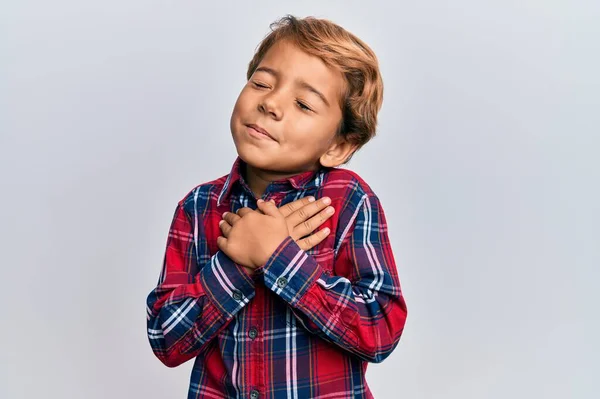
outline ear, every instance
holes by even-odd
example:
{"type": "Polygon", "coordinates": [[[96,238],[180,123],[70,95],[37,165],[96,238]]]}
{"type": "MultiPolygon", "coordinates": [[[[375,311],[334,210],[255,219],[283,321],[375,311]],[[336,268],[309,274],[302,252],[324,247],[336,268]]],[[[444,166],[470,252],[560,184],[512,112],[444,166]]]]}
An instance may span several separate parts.
{"type": "Polygon", "coordinates": [[[321,165],[325,167],[336,167],[342,164],[355,152],[358,147],[358,144],[353,144],[347,141],[341,137],[336,137],[330,146],[325,153],[321,156],[319,160],[321,165]]]}

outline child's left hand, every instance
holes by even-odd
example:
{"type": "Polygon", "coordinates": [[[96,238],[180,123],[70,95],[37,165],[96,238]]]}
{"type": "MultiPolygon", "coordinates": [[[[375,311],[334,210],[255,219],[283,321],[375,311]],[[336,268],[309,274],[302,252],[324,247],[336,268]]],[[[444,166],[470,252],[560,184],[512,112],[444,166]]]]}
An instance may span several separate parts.
{"type": "MultiPolygon", "coordinates": [[[[217,237],[217,247],[236,263],[253,268],[257,268],[263,266],[283,240],[290,235],[286,220],[274,203],[258,200],[258,210],[244,209],[237,213],[239,217],[226,226],[222,226],[223,236],[217,237]]],[[[223,219],[220,224],[224,223],[223,219]]]]}

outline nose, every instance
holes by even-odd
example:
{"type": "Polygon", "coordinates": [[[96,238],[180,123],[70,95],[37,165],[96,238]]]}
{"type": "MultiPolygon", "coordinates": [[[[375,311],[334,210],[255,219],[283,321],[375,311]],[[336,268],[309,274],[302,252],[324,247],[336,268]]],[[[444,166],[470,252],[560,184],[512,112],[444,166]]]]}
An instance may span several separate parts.
{"type": "Polygon", "coordinates": [[[274,119],[279,120],[283,116],[283,112],[280,103],[279,99],[277,99],[275,94],[272,92],[261,98],[258,104],[258,110],[262,113],[266,114],[270,114],[274,119]]]}

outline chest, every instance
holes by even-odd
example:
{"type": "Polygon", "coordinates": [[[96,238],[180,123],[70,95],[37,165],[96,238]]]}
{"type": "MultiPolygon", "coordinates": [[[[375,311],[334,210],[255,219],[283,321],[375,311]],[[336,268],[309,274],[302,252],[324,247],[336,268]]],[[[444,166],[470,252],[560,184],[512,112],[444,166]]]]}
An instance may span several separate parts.
{"type": "MultiPolygon", "coordinates": [[[[342,232],[344,226],[340,224],[340,208],[343,203],[340,198],[336,198],[326,191],[322,190],[312,190],[310,191],[280,192],[268,193],[263,199],[268,200],[273,199],[278,208],[282,206],[307,196],[311,195],[317,199],[327,196],[331,198],[335,213],[315,229],[313,233],[324,228],[329,228],[331,233],[320,243],[305,251],[310,255],[327,271],[332,272],[335,259],[335,249],[342,232]]],[[[203,218],[204,222],[204,228],[206,235],[206,243],[209,256],[214,255],[218,250],[216,242],[221,233],[219,226],[219,222],[222,218],[223,212],[236,212],[243,207],[247,207],[254,210],[257,209],[256,199],[253,196],[241,194],[239,195],[233,195],[229,201],[217,207],[215,202],[211,208],[211,217],[203,218]]]]}

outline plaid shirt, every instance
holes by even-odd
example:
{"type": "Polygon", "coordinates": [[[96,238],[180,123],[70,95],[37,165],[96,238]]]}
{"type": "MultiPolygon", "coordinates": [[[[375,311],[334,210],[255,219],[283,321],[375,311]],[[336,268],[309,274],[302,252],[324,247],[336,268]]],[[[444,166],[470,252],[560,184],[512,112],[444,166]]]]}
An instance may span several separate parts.
{"type": "Polygon", "coordinates": [[[221,233],[218,224],[225,211],[235,212],[242,207],[256,208],[256,199],[243,178],[243,161],[237,157],[230,174],[196,187],[177,203],[170,228],[162,268],[157,285],[147,297],[147,334],[153,352],[167,367],[175,367],[195,357],[187,398],[328,398],[373,398],[365,377],[368,362],[378,363],[387,358],[397,345],[404,327],[407,313],[387,232],[386,220],[378,198],[361,178],[349,170],[334,168],[302,173],[291,178],[271,183],[263,196],[264,200],[274,199],[278,207],[308,195],[318,198],[329,196],[337,212],[319,228],[329,227],[332,231],[322,243],[305,252],[288,236],[278,247],[264,266],[251,276],[218,249],[216,239],[221,233]]]}

